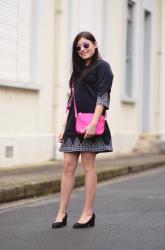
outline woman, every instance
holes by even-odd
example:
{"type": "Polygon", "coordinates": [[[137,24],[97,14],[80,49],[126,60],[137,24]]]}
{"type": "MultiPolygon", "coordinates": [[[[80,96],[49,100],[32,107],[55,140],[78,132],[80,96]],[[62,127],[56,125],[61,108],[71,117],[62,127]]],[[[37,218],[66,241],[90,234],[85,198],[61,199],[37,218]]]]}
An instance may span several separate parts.
{"type": "Polygon", "coordinates": [[[85,174],[85,202],[83,210],[78,222],[73,225],[73,228],[81,228],[95,226],[94,202],[96,193],[97,177],[95,162],[96,154],[103,152],[111,152],[113,151],[110,131],[107,122],[105,122],[105,129],[103,135],[96,135],[96,126],[101,115],[105,115],[107,109],[109,109],[110,95],[113,76],[110,66],[106,61],[102,60],[99,54],[96,40],[90,32],[81,32],[74,39],[72,50],[72,59],[73,69],[69,83],[71,92],[67,105],[67,113],[62,130],[59,135],[59,141],[61,144],[60,151],[64,153],[64,167],[61,182],[61,188],[60,207],[56,219],[52,225],[52,228],[58,228],[67,225],[67,209],[70,197],[75,181],[75,173],[80,153],[83,167],[85,174]],[[89,125],[85,129],[84,134],[78,134],[75,129],[75,115],[74,98],[76,103],[77,111],[84,113],[94,113],[93,118],[89,125]],[[73,97],[72,88],[73,84],[74,84],[74,97],[73,97]]]}

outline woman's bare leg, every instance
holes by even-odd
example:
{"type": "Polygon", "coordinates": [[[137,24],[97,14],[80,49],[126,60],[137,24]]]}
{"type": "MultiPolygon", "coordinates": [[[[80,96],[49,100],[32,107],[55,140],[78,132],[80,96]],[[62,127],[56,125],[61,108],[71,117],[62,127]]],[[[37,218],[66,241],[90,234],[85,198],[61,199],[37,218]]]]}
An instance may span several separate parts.
{"type": "Polygon", "coordinates": [[[65,216],[66,210],[68,205],[72,190],[74,186],[75,182],[75,171],[77,166],[79,155],[79,153],[64,153],[64,165],[63,172],[61,180],[61,187],[60,200],[60,204],[59,209],[55,222],[59,222],[62,221],[63,217],[65,216]]]}
{"type": "Polygon", "coordinates": [[[83,153],[82,151],[81,156],[83,167],[85,174],[85,202],[83,211],[81,216],[78,222],[80,223],[84,223],[88,221],[91,217],[94,209],[94,202],[96,194],[97,178],[97,176],[95,164],[96,153],[88,152],[83,153]]]}

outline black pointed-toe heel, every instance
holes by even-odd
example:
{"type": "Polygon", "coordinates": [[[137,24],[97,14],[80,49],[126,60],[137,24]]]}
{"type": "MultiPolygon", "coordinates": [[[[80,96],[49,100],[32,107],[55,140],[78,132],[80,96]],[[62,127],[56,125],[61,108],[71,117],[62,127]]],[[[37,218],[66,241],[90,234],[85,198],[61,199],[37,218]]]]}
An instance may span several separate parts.
{"type": "Polygon", "coordinates": [[[94,213],[93,213],[91,218],[90,219],[90,220],[85,223],[75,223],[73,226],[73,228],[77,229],[78,228],[84,228],[93,227],[95,224],[95,219],[96,217],[94,213]]]}
{"type": "Polygon", "coordinates": [[[60,228],[67,225],[67,212],[66,214],[62,221],[60,222],[53,222],[52,224],[52,228],[60,228]]]}

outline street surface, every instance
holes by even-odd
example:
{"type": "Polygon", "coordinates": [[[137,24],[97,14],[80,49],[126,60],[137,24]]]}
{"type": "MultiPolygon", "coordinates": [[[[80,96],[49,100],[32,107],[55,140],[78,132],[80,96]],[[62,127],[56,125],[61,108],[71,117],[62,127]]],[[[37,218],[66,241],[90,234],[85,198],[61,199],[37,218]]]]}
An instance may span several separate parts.
{"type": "Polygon", "coordinates": [[[133,175],[125,176],[102,183],[98,184],[97,189],[97,195],[95,203],[96,224],[95,227],[86,229],[72,229],[72,225],[77,221],[84,203],[84,188],[80,188],[73,191],[68,211],[68,226],[60,229],[52,229],[51,224],[58,210],[59,200],[59,193],[52,196],[26,200],[12,203],[4,204],[0,206],[0,250],[79,250],[165,250],[165,166],[159,168],[143,172],[133,175]]]}

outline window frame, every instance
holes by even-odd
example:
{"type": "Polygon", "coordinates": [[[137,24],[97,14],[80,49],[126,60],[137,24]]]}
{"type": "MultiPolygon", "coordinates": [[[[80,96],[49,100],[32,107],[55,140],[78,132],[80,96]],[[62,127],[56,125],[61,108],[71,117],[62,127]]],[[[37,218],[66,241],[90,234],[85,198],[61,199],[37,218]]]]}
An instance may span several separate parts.
{"type": "MultiPolygon", "coordinates": [[[[34,1],[31,0],[31,7],[30,5],[31,10],[29,13],[30,16],[28,22],[30,27],[28,31],[31,34],[25,34],[25,37],[29,35],[28,39],[30,39],[26,42],[29,42],[27,50],[26,52],[26,48],[25,48],[25,53],[28,51],[29,53],[26,58],[30,57],[29,61],[26,63],[30,64],[28,65],[29,69],[24,68],[26,69],[24,71],[29,70],[29,78],[27,81],[22,78],[21,80],[21,61],[23,60],[22,51],[21,49],[24,49],[19,46],[21,43],[22,36],[22,33],[18,31],[17,38],[16,42],[17,40],[18,46],[17,44],[16,59],[16,67],[15,78],[11,79],[7,79],[7,77],[2,78],[0,75],[0,87],[14,88],[19,89],[26,89],[34,91],[39,91],[41,88],[41,84],[36,78],[36,72],[39,71],[40,65],[36,63],[40,61],[40,60],[35,57],[40,54],[38,52],[40,46],[37,47],[36,41],[35,43],[33,39],[37,37],[36,36],[40,36],[40,34],[36,34],[37,28],[39,25],[40,19],[42,12],[43,7],[39,8],[38,9],[38,4],[44,5],[43,4],[42,0],[39,2],[38,0],[34,1]],[[35,19],[38,18],[38,20],[35,19]],[[40,13],[35,13],[38,12],[40,13]]],[[[17,9],[18,13],[17,20],[18,18],[17,29],[19,30],[23,24],[20,22],[25,21],[27,20],[22,20],[20,14],[20,10],[22,6],[22,3],[26,5],[26,1],[25,3],[21,2],[18,1],[18,4],[17,9]]],[[[23,32],[27,32],[24,29],[23,32]]],[[[39,39],[36,40],[39,41],[39,39]]]]}
{"type": "Polygon", "coordinates": [[[121,103],[135,104],[136,99],[135,101],[134,86],[134,79],[133,81],[134,75],[134,59],[135,53],[132,51],[134,51],[135,39],[134,29],[135,27],[135,11],[136,3],[137,2],[128,0],[126,6],[125,17],[126,15],[125,30],[125,35],[124,52],[125,50],[124,57],[124,72],[123,76],[124,80],[123,88],[121,101],[123,102],[121,103]],[[128,16],[128,9],[130,5],[132,9],[132,24],[131,45],[132,49],[130,61],[131,61],[131,70],[130,75],[131,73],[131,79],[129,85],[127,83],[128,76],[127,75],[127,71],[128,67],[127,63],[128,57],[127,58],[128,53],[127,49],[128,41],[128,21],[129,23],[128,16]],[[131,86],[131,95],[128,95],[128,93],[126,90],[128,86],[131,86]]]}

